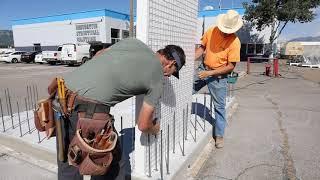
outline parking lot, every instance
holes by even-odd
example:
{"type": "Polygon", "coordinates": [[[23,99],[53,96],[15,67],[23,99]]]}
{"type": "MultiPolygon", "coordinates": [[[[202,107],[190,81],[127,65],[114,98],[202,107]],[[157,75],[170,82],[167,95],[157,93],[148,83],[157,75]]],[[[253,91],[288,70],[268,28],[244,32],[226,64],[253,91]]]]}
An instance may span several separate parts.
{"type": "Polygon", "coordinates": [[[57,76],[65,74],[71,71],[77,67],[71,67],[63,65],[55,65],[55,66],[44,64],[43,65],[37,64],[33,64],[17,63],[19,64],[3,63],[1,61],[0,66],[0,97],[2,101],[3,106],[4,114],[7,114],[5,100],[5,89],[8,88],[10,93],[13,112],[16,112],[16,102],[18,101],[21,106],[20,111],[24,109],[25,105],[24,104],[24,98],[27,98],[27,86],[32,86],[30,87],[36,86],[38,91],[39,98],[47,97],[47,93],[46,89],[51,79],[57,76]]]}

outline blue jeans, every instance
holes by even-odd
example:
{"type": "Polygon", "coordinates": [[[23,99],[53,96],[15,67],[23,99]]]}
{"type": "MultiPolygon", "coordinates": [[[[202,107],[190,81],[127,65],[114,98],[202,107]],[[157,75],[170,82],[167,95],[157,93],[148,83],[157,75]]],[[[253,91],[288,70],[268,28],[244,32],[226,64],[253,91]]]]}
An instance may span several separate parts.
{"type": "Polygon", "coordinates": [[[220,78],[216,77],[209,77],[202,80],[198,78],[198,72],[206,70],[205,69],[203,63],[198,67],[196,74],[194,76],[193,91],[193,95],[206,85],[208,86],[208,89],[210,93],[213,100],[214,109],[215,117],[215,130],[213,135],[216,136],[223,137],[226,123],[226,112],[225,105],[226,107],[227,86],[227,76],[224,76],[220,78]]]}

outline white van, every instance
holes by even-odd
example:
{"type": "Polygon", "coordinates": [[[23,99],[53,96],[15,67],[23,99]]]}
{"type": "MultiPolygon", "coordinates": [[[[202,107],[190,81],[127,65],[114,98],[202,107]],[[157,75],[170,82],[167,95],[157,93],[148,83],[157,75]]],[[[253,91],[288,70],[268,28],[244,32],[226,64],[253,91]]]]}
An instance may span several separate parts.
{"type": "Polygon", "coordinates": [[[90,55],[89,51],[90,49],[90,44],[85,43],[81,44],[75,44],[69,43],[71,44],[64,44],[62,47],[61,58],[63,63],[70,65],[79,65],[85,63],[88,59],[89,61],[90,55]]]}

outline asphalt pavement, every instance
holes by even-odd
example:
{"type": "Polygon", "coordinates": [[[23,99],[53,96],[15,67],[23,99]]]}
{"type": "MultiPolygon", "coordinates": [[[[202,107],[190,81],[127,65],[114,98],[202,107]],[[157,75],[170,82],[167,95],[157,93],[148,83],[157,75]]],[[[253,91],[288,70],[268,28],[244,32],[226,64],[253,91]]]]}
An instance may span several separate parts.
{"type": "Polygon", "coordinates": [[[300,179],[307,180],[320,179],[320,143],[319,139],[320,135],[320,85],[317,81],[320,74],[320,69],[308,69],[294,68],[283,66],[280,71],[281,77],[277,78],[262,76],[263,68],[263,64],[255,64],[252,73],[238,82],[234,91],[239,105],[229,122],[225,136],[225,147],[222,149],[210,149],[209,155],[204,163],[202,164],[199,172],[193,179],[215,180],[230,179],[260,180],[267,179],[278,180],[289,179],[300,179]],[[313,76],[308,75],[312,72],[313,76]]]}

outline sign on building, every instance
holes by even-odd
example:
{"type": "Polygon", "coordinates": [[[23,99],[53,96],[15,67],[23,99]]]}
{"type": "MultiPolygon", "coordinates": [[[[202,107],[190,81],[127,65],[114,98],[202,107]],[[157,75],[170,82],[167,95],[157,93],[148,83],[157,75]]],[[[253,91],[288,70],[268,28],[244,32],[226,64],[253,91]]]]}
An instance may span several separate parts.
{"type": "Polygon", "coordinates": [[[80,23],[82,24],[76,24],[76,41],[79,43],[83,42],[100,41],[99,23],[84,23],[86,24],[80,23]]]}

